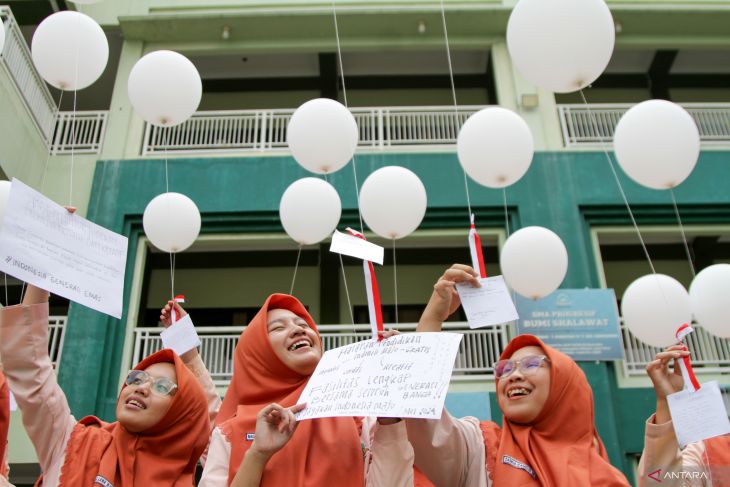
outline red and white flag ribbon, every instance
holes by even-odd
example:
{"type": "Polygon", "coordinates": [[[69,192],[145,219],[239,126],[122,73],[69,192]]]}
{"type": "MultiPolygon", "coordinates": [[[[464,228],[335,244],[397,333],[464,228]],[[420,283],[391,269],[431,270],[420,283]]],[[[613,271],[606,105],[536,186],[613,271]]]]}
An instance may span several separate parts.
{"type": "MultiPolygon", "coordinates": [[[[175,305],[171,306],[171,325],[177,322],[178,320],[177,314],[175,309],[175,305]]],[[[185,299],[184,295],[178,295],[174,297],[173,301],[176,303],[184,303],[185,299]]]]}
{"type": "MultiPolygon", "coordinates": [[[[363,260],[363,268],[365,279],[365,284],[368,303],[369,315],[373,339],[380,341],[383,339],[379,332],[383,332],[384,328],[382,314],[382,310],[378,286],[373,265],[371,261],[363,260]]],[[[348,227],[347,230],[353,236],[366,240],[363,234],[348,227]]]]}
{"type": "Polygon", "coordinates": [[[475,227],[474,218],[474,214],[471,214],[471,224],[469,232],[469,245],[471,254],[472,266],[482,279],[487,277],[482,250],[481,241],[475,227]]]}
{"type": "MultiPolygon", "coordinates": [[[[695,392],[701,387],[694,373],[691,364],[690,356],[685,356],[680,359],[679,365],[685,384],[685,389],[692,387],[695,392]]],[[[675,336],[678,342],[682,343],[685,337],[694,331],[692,327],[687,322],[677,329],[675,336]]],[[[684,350],[687,350],[686,345],[684,350]]]]}

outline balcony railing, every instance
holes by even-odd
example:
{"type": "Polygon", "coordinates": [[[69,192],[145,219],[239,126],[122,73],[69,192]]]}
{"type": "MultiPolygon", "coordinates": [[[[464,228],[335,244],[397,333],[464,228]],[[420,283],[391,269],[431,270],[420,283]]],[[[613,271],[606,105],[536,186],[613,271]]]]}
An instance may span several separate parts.
{"type": "MultiPolygon", "coordinates": [[[[498,360],[499,355],[508,342],[507,326],[503,326],[474,330],[469,329],[467,323],[445,323],[444,327],[446,331],[458,332],[464,335],[456,361],[452,381],[482,380],[493,377],[492,364],[498,360]]],[[[244,327],[197,327],[201,342],[200,353],[217,386],[227,386],[233,373],[233,358],[236,345],[244,327]]],[[[319,325],[319,329],[325,350],[336,348],[370,338],[370,325],[319,325]]],[[[161,328],[157,327],[135,329],[132,362],[136,363],[162,348],[160,336],[161,328]]],[[[401,324],[397,328],[403,332],[413,332],[417,324],[401,324]]]]}
{"type": "MultiPolygon", "coordinates": [[[[634,104],[571,104],[558,106],[559,110],[564,146],[569,148],[587,146],[597,147],[605,143],[612,143],[615,129],[621,117],[634,104]]],[[[694,119],[698,127],[703,145],[730,145],[730,103],[683,103],[682,105],[694,119]]]]}
{"type": "MultiPolygon", "coordinates": [[[[161,128],[147,124],[142,149],[142,156],[166,153],[247,152],[287,151],[286,136],[287,125],[295,109],[274,110],[209,111],[198,112],[186,122],[175,127],[161,128]]],[[[454,144],[463,123],[472,114],[484,107],[478,106],[462,106],[455,110],[453,106],[433,106],[429,107],[379,107],[351,109],[359,129],[359,149],[377,149],[408,146],[434,146],[454,144]]]]}
{"type": "Polygon", "coordinates": [[[50,148],[52,154],[67,154],[73,152],[79,154],[99,154],[103,143],[108,115],[108,111],[83,111],[81,112],[59,112],[50,148]]]}
{"type": "MultiPolygon", "coordinates": [[[[686,345],[691,353],[692,365],[695,372],[710,374],[730,373],[730,340],[717,337],[709,333],[699,326],[693,325],[695,331],[686,338],[686,345]]],[[[622,324],[622,329],[625,357],[623,364],[625,375],[630,376],[645,376],[645,368],[648,363],[654,360],[655,355],[659,352],[660,348],[649,346],[638,339],[622,324]]]]}
{"type": "Polygon", "coordinates": [[[9,7],[0,5],[0,13],[5,29],[5,44],[2,54],[2,65],[7,70],[36,124],[45,143],[49,144],[53,133],[56,114],[56,104],[46,84],[37,71],[33,63],[30,50],[27,45],[20,29],[9,7]]]}
{"type": "Polygon", "coordinates": [[[48,341],[48,351],[54,369],[57,369],[59,363],[60,363],[63,347],[64,332],[67,316],[49,316],[48,341]]]}

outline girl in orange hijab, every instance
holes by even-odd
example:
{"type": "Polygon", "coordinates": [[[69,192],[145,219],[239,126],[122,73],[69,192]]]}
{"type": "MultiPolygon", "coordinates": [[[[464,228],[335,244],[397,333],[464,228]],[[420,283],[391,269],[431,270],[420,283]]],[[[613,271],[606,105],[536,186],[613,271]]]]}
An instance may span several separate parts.
{"type": "Polygon", "coordinates": [[[241,336],[235,352],[233,377],[216,420],[218,427],[214,430],[200,487],[226,486],[235,480],[238,485],[305,487],[336,486],[357,487],[365,484],[389,486],[413,485],[412,450],[407,441],[403,422],[391,425],[376,424],[371,446],[368,433],[360,434],[361,423],[353,418],[326,418],[302,421],[297,427],[292,414],[304,406],[294,407],[322,355],[322,343],[314,321],[301,303],[294,296],[275,294],[268,298],[241,336]],[[275,444],[262,445],[263,435],[271,439],[273,429],[280,433],[275,444]]]}
{"type": "Polygon", "coordinates": [[[22,305],[13,306],[0,310],[0,353],[4,359],[5,372],[21,410],[26,431],[33,442],[43,474],[36,485],[79,487],[98,485],[106,487],[194,486],[194,473],[199,458],[208,444],[210,427],[207,399],[197,379],[171,350],[163,350],[145,359],[131,371],[119,395],[116,408],[117,422],[106,423],[94,417],[87,417],[78,422],[72,416],[64,394],[58,385],[47,351],[48,293],[29,285],[22,305]]]}
{"type": "MultiPolygon", "coordinates": [[[[523,335],[515,338],[507,345],[495,367],[497,398],[503,415],[502,428],[492,422],[480,422],[475,418],[454,419],[444,410],[441,420],[407,419],[408,437],[414,448],[416,464],[437,487],[478,486],[510,487],[517,486],[571,487],[600,486],[629,486],[623,474],[611,465],[595,428],[592,391],[583,372],[570,357],[548,346],[532,335],[523,335]]],[[[460,305],[454,282],[470,282],[477,286],[476,273],[470,266],[454,265],[440,278],[416,331],[440,331],[442,323],[460,305]]]]}

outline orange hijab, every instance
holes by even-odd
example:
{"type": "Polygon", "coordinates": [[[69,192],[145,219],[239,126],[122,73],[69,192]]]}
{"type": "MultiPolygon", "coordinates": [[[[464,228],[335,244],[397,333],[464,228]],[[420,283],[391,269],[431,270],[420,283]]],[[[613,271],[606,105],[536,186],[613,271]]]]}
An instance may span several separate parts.
{"type": "MultiPolygon", "coordinates": [[[[77,424],[67,445],[65,461],[61,471],[60,486],[65,487],[92,486],[100,475],[115,487],[193,486],[196,466],[209,441],[210,426],[205,395],[197,380],[174,352],[166,349],[149,356],[134,368],[141,371],[156,363],[165,362],[175,365],[178,387],[170,408],[162,420],[150,429],[138,434],[129,433],[119,422],[106,423],[94,417],[86,417],[77,424]]],[[[36,485],[42,485],[42,477],[36,485]]]]}
{"type": "Polygon", "coordinates": [[[4,375],[0,370],[0,476],[8,477],[6,460],[8,439],[10,416],[10,398],[8,385],[4,375]]]}
{"type": "Polygon", "coordinates": [[[713,487],[730,487],[730,434],[719,436],[704,441],[706,450],[707,459],[706,461],[710,471],[713,487]]]}
{"type": "MultiPolygon", "coordinates": [[[[316,325],[302,304],[294,297],[282,294],[275,294],[270,296],[242,334],[235,351],[233,376],[216,421],[231,445],[231,454],[229,468],[229,485],[235,475],[245,454],[251,444],[250,435],[255,432],[256,415],[261,408],[273,402],[288,407],[295,405],[310,376],[304,376],[288,368],[275,354],[268,337],[267,314],[270,309],[287,309],[304,319],[316,331],[316,325]]],[[[324,418],[302,421],[288,443],[270,459],[261,480],[261,487],[300,486],[321,486],[328,485],[352,487],[362,486],[364,482],[362,449],[356,421],[352,418],[324,418]]]]}
{"type": "Polygon", "coordinates": [[[509,358],[516,351],[526,346],[536,346],[542,348],[550,361],[550,387],[549,396],[541,412],[531,424],[516,424],[503,417],[502,431],[493,423],[482,423],[487,457],[487,470],[495,487],[530,486],[558,487],[613,486],[630,486],[622,473],[611,465],[595,428],[592,390],[583,372],[571,358],[531,335],[521,335],[511,341],[501,355],[501,359],[509,358]],[[598,440],[598,449],[594,443],[594,438],[598,440]]]}

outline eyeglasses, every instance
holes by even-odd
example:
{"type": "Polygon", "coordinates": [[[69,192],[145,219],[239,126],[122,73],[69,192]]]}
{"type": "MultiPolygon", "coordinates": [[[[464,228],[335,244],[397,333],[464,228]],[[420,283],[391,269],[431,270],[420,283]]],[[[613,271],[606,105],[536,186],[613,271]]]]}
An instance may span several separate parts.
{"type": "Polygon", "coordinates": [[[138,370],[131,370],[128,374],[125,382],[127,386],[140,386],[147,383],[151,383],[151,391],[155,394],[161,396],[169,395],[170,396],[174,396],[178,387],[173,381],[165,377],[160,377],[154,378],[144,371],[138,370]]]}
{"type": "Polygon", "coordinates": [[[530,375],[535,373],[541,366],[543,362],[549,362],[549,359],[543,355],[532,355],[523,357],[521,360],[501,360],[494,364],[495,375],[497,379],[507,377],[517,369],[524,375],[530,375]]]}

